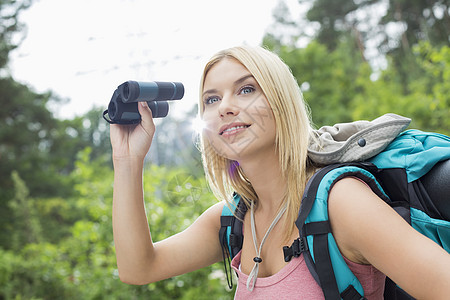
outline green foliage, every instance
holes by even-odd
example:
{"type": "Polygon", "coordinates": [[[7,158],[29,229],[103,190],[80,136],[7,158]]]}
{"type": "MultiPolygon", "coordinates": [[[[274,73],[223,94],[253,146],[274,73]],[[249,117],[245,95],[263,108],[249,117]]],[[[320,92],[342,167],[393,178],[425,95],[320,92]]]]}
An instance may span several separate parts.
{"type": "Polygon", "coordinates": [[[355,97],[353,104],[353,119],[369,118],[373,118],[388,112],[394,112],[412,118],[412,127],[427,131],[435,131],[450,135],[450,73],[449,69],[450,65],[450,47],[444,46],[440,48],[434,48],[428,43],[421,43],[414,48],[414,53],[417,65],[421,67],[421,76],[411,82],[408,86],[408,90],[405,94],[401,84],[396,79],[398,76],[395,68],[389,68],[382,73],[379,79],[375,81],[371,81],[360,79],[356,83],[360,92],[355,97]]]}
{"type": "MultiPolygon", "coordinates": [[[[327,45],[328,49],[333,50],[337,47],[341,32],[349,29],[354,24],[346,24],[349,22],[345,18],[346,15],[358,8],[358,7],[353,0],[335,0],[331,1],[327,0],[316,0],[308,11],[306,15],[309,21],[320,23],[320,29],[317,34],[316,40],[323,45],[327,45]]],[[[361,2],[367,2],[366,0],[361,2]]]]}
{"type": "Polygon", "coordinates": [[[21,24],[18,21],[18,15],[23,9],[28,8],[31,4],[31,0],[0,0],[0,69],[4,68],[7,65],[9,57],[9,53],[18,46],[18,43],[13,40],[17,39],[17,34],[22,28],[21,24]]]}
{"type": "Polygon", "coordinates": [[[450,17],[448,13],[449,7],[448,1],[438,0],[423,1],[419,0],[391,0],[387,1],[375,0],[298,0],[302,4],[310,4],[306,16],[311,23],[319,24],[316,36],[317,41],[327,46],[328,50],[334,50],[338,44],[342,35],[353,33],[361,39],[361,43],[367,47],[368,42],[375,43],[382,54],[397,52],[401,56],[407,54],[412,46],[421,41],[427,41],[436,46],[448,45],[450,32],[448,28],[450,17]],[[392,29],[396,27],[397,34],[392,29]]]}
{"type": "MultiPolygon", "coordinates": [[[[352,117],[351,112],[348,108],[357,92],[357,88],[354,84],[355,80],[366,70],[370,67],[364,62],[360,54],[351,47],[351,43],[344,41],[338,45],[336,50],[330,52],[325,46],[316,42],[311,42],[306,48],[298,48],[282,45],[276,50],[282,59],[289,65],[301,88],[305,99],[311,109],[312,116],[314,123],[318,126],[328,125],[340,122],[351,121],[352,117]]],[[[276,46],[272,45],[274,51],[276,46]]]]}
{"type": "Polygon", "coordinates": [[[404,24],[407,30],[403,33],[402,41],[398,43],[401,48],[405,50],[411,47],[421,41],[427,41],[436,46],[448,45],[450,32],[449,27],[450,18],[449,14],[450,4],[448,1],[440,0],[429,0],[425,1],[419,0],[411,0],[407,1],[401,0],[389,0],[388,8],[384,17],[380,20],[380,24],[384,25],[395,22],[404,24]]]}
{"type": "Polygon", "coordinates": [[[15,235],[11,226],[14,222],[12,207],[6,204],[15,196],[14,183],[11,176],[13,170],[26,184],[28,192],[36,208],[45,210],[52,209],[56,214],[56,210],[72,205],[65,203],[63,199],[71,197],[77,191],[73,189],[74,177],[68,176],[74,169],[78,152],[88,146],[92,149],[92,157],[102,159],[105,164],[110,166],[110,149],[108,127],[96,120],[93,113],[97,113],[97,120],[101,115],[99,111],[91,111],[84,119],[78,118],[71,120],[56,120],[47,108],[47,104],[50,100],[50,95],[39,95],[34,93],[26,86],[16,83],[10,78],[0,79],[0,99],[4,105],[4,109],[0,110],[0,156],[2,160],[0,168],[0,225],[7,230],[0,231],[0,244],[11,245],[10,237],[15,235]],[[52,198],[51,203],[47,203],[41,198],[52,198]]]}
{"type": "Polygon", "coordinates": [[[55,206],[58,198],[62,199],[72,196],[74,191],[72,179],[69,175],[74,168],[74,164],[78,152],[88,146],[92,149],[93,158],[109,156],[110,148],[108,129],[104,122],[100,123],[101,115],[100,110],[94,110],[82,117],[71,120],[57,120],[46,106],[51,102],[56,100],[50,93],[40,94],[35,93],[27,86],[16,82],[10,77],[0,78],[0,101],[2,105],[0,112],[0,179],[0,226],[4,229],[0,233],[0,245],[12,245],[11,237],[15,236],[13,224],[15,223],[12,207],[7,204],[15,195],[15,183],[11,175],[14,170],[16,177],[20,177],[26,184],[29,195],[33,202],[39,202],[41,198],[52,197],[55,206]]]}
{"type": "Polygon", "coordinates": [[[67,286],[69,271],[69,265],[63,261],[60,253],[55,245],[42,243],[38,244],[29,244],[20,251],[17,252],[0,250],[0,274],[0,298],[5,299],[54,299],[69,298],[70,295],[75,296],[67,286]]]}
{"type": "Polygon", "coordinates": [[[355,46],[372,65],[379,65],[380,60],[385,58],[385,54],[389,56],[390,64],[396,69],[397,75],[402,84],[402,88],[407,92],[411,82],[421,76],[421,69],[415,60],[412,49],[420,42],[429,42],[433,47],[450,46],[450,27],[449,2],[441,0],[431,0],[427,1],[417,0],[406,1],[402,0],[361,0],[357,1],[349,0],[297,0],[302,5],[307,6],[306,19],[306,25],[304,18],[296,23],[300,32],[296,38],[307,36],[306,32],[315,31],[314,40],[326,46],[329,51],[335,51],[342,39],[352,35],[356,42],[355,46]]]}
{"type": "MultiPolygon", "coordinates": [[[[16,82],[11,78],[0,78],[0,101],[2,105],[0,112],[0,154],[2,158],[2,163],[0,167],[0,176],[5,179],[10,178],[11,170],[17,170],[21,177],[28,183],[32,195],[48,190],[55,190],[52,179],[55,179],[55,169],[50,165],[45,166],[45,161],[48,160],[48,152],[51,141],[50,136],[56,126],[57,121],[52,117],[51,113],[47,110],[46,105],[50,97],[49,95],[39,95],[33,92],[27,87],[16,82]],[[39,181],[38,178],[46,177],[50,177],[45,181],[39,181]]],[[[3,195],[11,196],[12,181],[5,180],[0,183],[0,190],[3,195]]]]}
{"type": "Polygon", "coordinates": [[[377,79],[373,79],[375,74],[370,66],[353,46],[355,41],[350,37],[341,40],[335,50],[330,51],[323,45],[313,41],[304,48],[298,48],[288,45],[280,44],[270,36],[264,40],[266,46],[277,52],[290,67],[303,91],[304,97],[311,109],[312,119],[317,127],[362,119],[370,120],[386,113],[395,113],[412,118],[411,128],[416,128],[426,131],[435,131],[446,134],[450,134],[450,73],[450,46],[434,47],[429,42],[422,42],[415,46],[412,53],[407,57],[401,69],[388,57],[389,64],[386,70],[381,71],[377,79]],[[407,83],[399,73],[406,72],[408,65],[412,66],[407,83]],[[407,64],[409,60],[413,60],[414,64],[407,64]]]}
{"type": "Polygon", "coordinates": [[[36,210],[29,196],[28,190],[24,182],[20,178],[17,172],[13,171],[12,176],[15,186],[15,197],[9,202],[9,206],[13,214],[14,219],[16,220],[13,234],[11,240],[12,244],[12,248],[17,250],[30,243],[35,243],[41,241],[41,228],[36,210]]]}
{"type": "MultiPolygon", "coordinates": [[[[38,199],[36,207],[30,207],[31,202],[26,187],[17,175],[13,175],[16,185],[16,196],[12,205],[18,217],[23,218],[16,223],[24,225],[15,229],[18,235],[23,236],[20,244],[12,250],[0,249],[0,299],[192,299],[232,299],[232,293],[226,290],[221,263],[194,272],[148,285],[134,286],[121,283],[118,277],[112,233],[112,191],[113,173],[105,159],[91,160],[92,149],[87,148],[79,153],[74,170],[69,176],[74,183],[74,196],[64,199],[56,197],[38,199]],[[42,238],[38,238],[37,228],[42,228],[42,238]]],[[[153,240],[160,240],[183,230],[188,226],[208,207],[214,203],[214,197],[210,192],[203,177],[192,176],[188,169],[180,168],[168,168],[151,164],[145,169],[144,176],[146,206],[153,240]]]]}

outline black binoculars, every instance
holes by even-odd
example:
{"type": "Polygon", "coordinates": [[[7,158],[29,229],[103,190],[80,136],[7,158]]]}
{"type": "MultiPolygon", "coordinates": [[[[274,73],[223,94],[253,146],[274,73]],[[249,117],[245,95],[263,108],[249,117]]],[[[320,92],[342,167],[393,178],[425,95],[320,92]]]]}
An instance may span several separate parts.
{"type": "Polygon", "coordinates": [[[118,86],[118,87],[114,92],[107,109],[103,113],[103,118],[108,122],[112,124],[136,124],[141,121],[141,117],[138,111],[138,102],[146,101],[148,104],[152,112],[153,118],[161,118],[167,116],[169,109],[169,105],[167,100],[180,100],[184,95],[184,87],[182,83],[178,82],[147,82],[127,81],[118,86]],[[108,113],[109,119],[105,118],[108,113]]]}

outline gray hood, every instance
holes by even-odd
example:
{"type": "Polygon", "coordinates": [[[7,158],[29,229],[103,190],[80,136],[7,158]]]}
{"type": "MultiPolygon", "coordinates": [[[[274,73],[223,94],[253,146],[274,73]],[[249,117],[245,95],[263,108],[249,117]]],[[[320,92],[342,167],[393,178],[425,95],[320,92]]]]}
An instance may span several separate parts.
{"type": "Polygon", "coordinates": [[[411,119],[394,114],[389,113],[370,121],[361,120],[349,123],[340,123],[333,126],[325,126],[313,131],[313,135],[308,148],[308,155],[311,160],[319,164],[328,164],[359,161],[363,161],[374,156],[384,150],[391,141],[395,139],[398,135],[409,126],[411,119]]]}

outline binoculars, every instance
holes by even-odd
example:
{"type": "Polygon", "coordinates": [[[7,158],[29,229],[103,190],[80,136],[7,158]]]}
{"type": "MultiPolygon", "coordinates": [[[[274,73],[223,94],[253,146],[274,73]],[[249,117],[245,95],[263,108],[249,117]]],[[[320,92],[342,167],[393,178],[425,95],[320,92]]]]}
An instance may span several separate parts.
{"type": "Polygon", "coordinates": [[[182,83],[178,82],[147,82],[127,81],[118,86],[118,87],[114,92],[108,106],[108,109],[103,112],[103,118],[108,122],[112,124],[136,124],[141,121],[141,117],[138,111],[138,103],[136,102],[146,101],[152,112],[153,118],[161,118],[167,116],[169,109],[169,105],[167,100],[180,100],[184,95],[184,87],[182,83]],[[108,113],[109,119],[105,118],[108,113]]]}

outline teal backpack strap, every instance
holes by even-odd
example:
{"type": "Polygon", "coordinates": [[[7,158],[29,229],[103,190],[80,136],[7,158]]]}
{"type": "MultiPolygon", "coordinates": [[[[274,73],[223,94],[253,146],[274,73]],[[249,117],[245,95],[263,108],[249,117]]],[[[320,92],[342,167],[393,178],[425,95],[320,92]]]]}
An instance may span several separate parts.
{"type": "Polygon", "coordinates": [[[233,286],[231,270],[231,259],[239,252],[242,247],[243,238],[242,227],[242,220],[246,210],[245,207],[245,203],[241,201],[241,196],[234,192],[232,202],[224,205],[220,219],[221,225],[219,232],[219,240],[221,244],[224,266],[225,271],[229,288],[232,289],[233,286]]]}
{"type": "Polygon", "coordinates": [[[349,268],[341,254],[331,232],[331,228],[328,216],[328,194],[334,183],[344,177],[351,176],[358,177],[367,183],[377,195],[384,199],[388,199],[381,186],[369,170],[373,171],[377,168],[373,164],[351,163],[327,166],[316,173],[307,184],[296,224],[299,230],[299,243],[303,249],[305,261],[313,277],[321,287],[324,293],[325,299],[364,299],[364,292],[360,283],[356,277],[349,268]]]}
{"type": "Polygon", "coordinates": [[[237,193],[234,193],[233,198],[231,203],[224,205],[221,216],[221,229],[219,233],[220,239],[222,244],[226,246],[228,253],[232,258],[238,253],[231,247],[238,245],[234,240],[233,230],[235,222],[240,221],[236,219],[239,210],[238,206],[240,209],[243,203],[240,202],[241,198],[237,193]]]}

